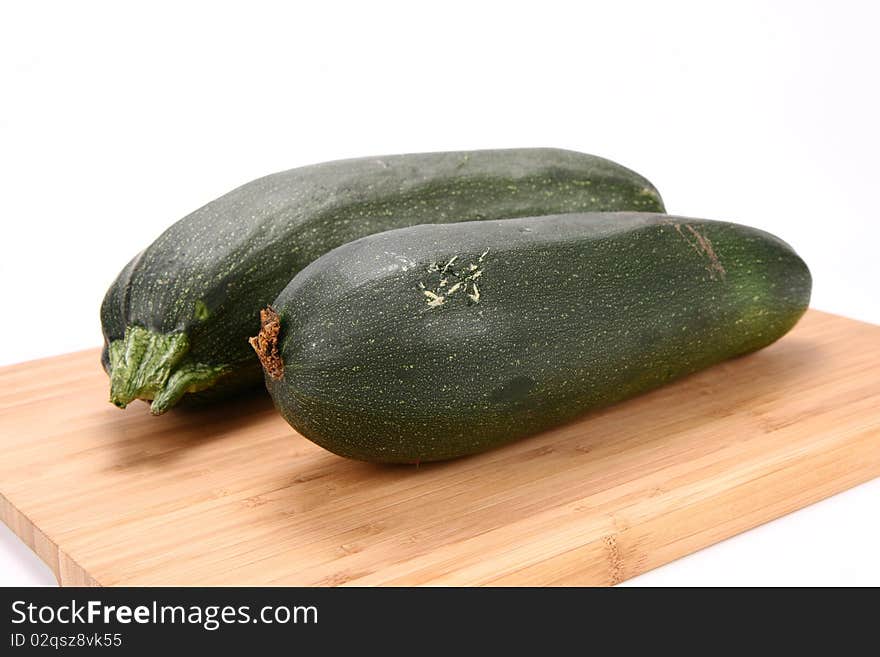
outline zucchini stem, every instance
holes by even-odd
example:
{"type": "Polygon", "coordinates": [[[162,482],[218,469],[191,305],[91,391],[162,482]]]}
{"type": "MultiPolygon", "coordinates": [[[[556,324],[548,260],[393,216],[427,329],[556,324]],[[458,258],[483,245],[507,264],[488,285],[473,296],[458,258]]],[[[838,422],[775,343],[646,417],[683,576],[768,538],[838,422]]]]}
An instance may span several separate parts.
{"type": "Polygon", "coordinates": [[[122,409],[135,399],[152,400],[151,411],[154,415],[160,415],[172,407],[185,393],[200,391],[213,386],[217,380],[230,370],[226,365],[205,365],[184,358],[190,347],[188,337],[183,333],[162,334],[137,326],[128,326],[122,340],[113,341],[109,346],[110,374],[110,402],[122,409]]]}
{"type": "Polygon", "coordinates": [[[189,342],[185,333],[161,334],[139,326],[127,326],[123,339],[114,341],[109,345],[110,369],[110,402],[120,408],[124,408],[133,400],[138,398],[151,399],[166,383],[173,367],[180,361],[189,349],[189,342]]]}
{"type": "Polygon", "coordinates": [[[270,305],[261,311],[261,330],[257,336],[249,338],[249,343],[256,352],[267,375],[274,379],[281,379],[284,374],[284,363],[279,353],[278,347],[281,324],[280,317],[270,305]]]}

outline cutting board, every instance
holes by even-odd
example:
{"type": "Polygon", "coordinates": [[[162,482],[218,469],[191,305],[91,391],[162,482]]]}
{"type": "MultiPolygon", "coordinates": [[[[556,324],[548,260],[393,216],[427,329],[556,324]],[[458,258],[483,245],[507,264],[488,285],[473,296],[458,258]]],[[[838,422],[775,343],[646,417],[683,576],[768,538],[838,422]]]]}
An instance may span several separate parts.
{"type": "Polygon", "coordinates": [[[346,460],[324,451],[290,430],[260,392],[215,408],[176,411],[154,418],[140,402],[121,412],[107,402],[107,380],[94,349],[0,369],[0,508],[3,520],[53,569],[62,585],[611,585],[880,475],[880,327],[811,310],[788,336],[761,352],[730,361],[646,395],[588,415],[580,421],[487,453],[451,462],[413,466],[380,466],[346,460]]]}

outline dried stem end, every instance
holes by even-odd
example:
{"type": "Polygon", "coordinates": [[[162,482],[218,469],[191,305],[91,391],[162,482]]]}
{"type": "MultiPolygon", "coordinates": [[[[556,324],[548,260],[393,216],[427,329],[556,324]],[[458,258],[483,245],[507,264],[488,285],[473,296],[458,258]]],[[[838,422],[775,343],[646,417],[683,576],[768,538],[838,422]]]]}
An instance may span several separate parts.
{"type": "Polygon", "coordinates": [[[284,363],[280,356],[278,348],[278,338],[281,326],[280,317],[270,305],[260,312],[261,320],[261,330],[257,336],[249,338],[249,343],[257,354],[264,370],[272,379],[282,379],[284,372],[284,363]]]}

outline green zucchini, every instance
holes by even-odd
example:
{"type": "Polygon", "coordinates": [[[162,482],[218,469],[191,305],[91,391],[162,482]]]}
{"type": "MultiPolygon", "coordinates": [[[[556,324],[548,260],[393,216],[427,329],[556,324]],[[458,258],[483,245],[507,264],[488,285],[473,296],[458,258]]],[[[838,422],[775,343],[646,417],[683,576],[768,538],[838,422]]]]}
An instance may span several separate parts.
{"type": "Polygon", "coordinates": [[[135,398],[152,400],[152,412],[160,415],[188,393],[228,393],[261,381],[260,365],[247,344],[247,337],[258,330],[257,312],[274,298],[300,269],[332,248],[369,234],[416,224],[488,219],[591,210],[664,210],[660,196],[648,181],[628,169],[594,156],[557,149],[515,149],[509,150],[415,154],[331,162],[278,173],[251,182],[210,203],[174,224],[124,268],[105,296],[100,313],[105,341],[101,362],[111,377],[110,401],[122,408],[135,398]]]}
{"type": "Polygon", "coordinates": [[[784,335],[806,311],[812,282],[808,268],[787,244],[764,232],[736,224],[647,213],[598,213],[410,227],[369,236],[335,249],[303,269],[263,314],[263,330],[251,342],[264,364],[266,384],[277,409],[299,433],[338,455],[369,461],[408,462],[442,460],[478,452],[571,420],[591,409],[614,403],[724,360],[762,348],[784,335]]]}

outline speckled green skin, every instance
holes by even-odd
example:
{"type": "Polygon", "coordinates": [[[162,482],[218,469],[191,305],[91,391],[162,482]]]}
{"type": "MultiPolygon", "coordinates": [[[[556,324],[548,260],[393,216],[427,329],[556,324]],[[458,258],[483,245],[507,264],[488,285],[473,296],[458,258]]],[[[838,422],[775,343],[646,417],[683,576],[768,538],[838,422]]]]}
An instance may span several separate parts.
{"type": "Polygon", "coordinates": [[[595,210],[664,210],[659,194],[645,178],[614,163],[591,155],[556,149],[516,149],[403,155],[331,162],[282,172],[253,181],[212,202],[174,224],[125,267],[107,293],[100,311],[105,340],[102,363],[111,376],[111,401],[122,407],[135,398],[153,400],[152,411],[158,415],[174,405],[183,394],[208,389],[231,391],[259,382],[261,369],[246,340],[258,330],[258,309],[270,303],[300,269],[332,248],[369,234],[410,225],[595,210]]]}
{"type": "Polygon", "coordinates": [[[571,420],[588,410],[614,403],[724,360],[762,348],[789,331],[808,307],[812,280],[806,266],[787,244],[764,232],[735,224],[640,213],[597,213],[445,225],[425,225],[373,235],[333,250],[304,269],[272,304],[281,317],[280,350],[285,369],[282,379],[265,378],[276,407],[296,430],[333,453],[358,459],[383,462],[414,462],[447,459],[478,452],[571,420]],[[470,281],[449,295],[452,285],[470,277],[470,281]]]}

